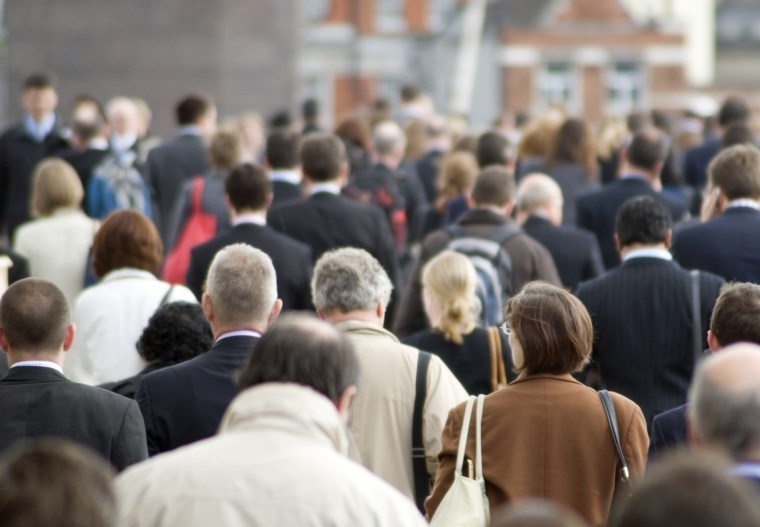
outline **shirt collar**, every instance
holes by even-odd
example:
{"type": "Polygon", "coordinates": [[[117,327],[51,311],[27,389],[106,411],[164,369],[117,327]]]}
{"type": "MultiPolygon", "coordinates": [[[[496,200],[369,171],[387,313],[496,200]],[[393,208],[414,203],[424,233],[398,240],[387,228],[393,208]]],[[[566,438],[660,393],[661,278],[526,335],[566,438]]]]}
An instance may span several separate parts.
{"type": "Polygon", "coordinates": [[[187,125],[181,126],[178,130],[178,135],[187,135],[202,136],[200,128],[196,125],[187,125]]]}
{"type": "Polygon", "coordinates": [[[255,331],[251,330],[235,330],[237,331],[232,331],[221,334],[216,340],[217,343],[221,340],[234,337],[243,336],[253,337],[257,338],[261,338],[261,334],[255,331]]]}
{"type": "Polygon", "coordinates": [[[287,169],[283,169],[279,170],[269,170],[269,177],[270,181],[277,181],[289,183],[296,185],[299,185],[301,182],[301,176],[299,172],[295,170],[287,169]]]}
{"type": "Polygon", "coordinates": [[[730,473],[737,476],[757,478],[760,479],[760,463],[744,462],[740,462],[735,465],[730,469],[730,473]]]}
{"type": "Polygon", "coordinates": [[[11,369],[17,367],[44,367],[53,369],[57,371],[63,375],[64,373],[62,367],[58,364],[54,362],[45,360],[29,360],[17,362],[10,366],[11,369]]]}
{"type": "Polygon", "coordinates": [[[263,226],[267,224],[266,218],[254,213],[244,214],[238,216],[232,221],[232,225],[235,226],[243,224],[254,224],[263,226]]]}
{"type": "Polygon", "coordinates": [[[317,193],[324,192],[336,195],[340,194],[341,190],[339,186],[333,183],[327,182],[321,182],[312,184],[309,190],[309,195],[313,195],[317,193]]]}
{"type": "Polygon", "coordinates": [[[53,130],[55,123],[55,115],[51,113],[43,118],[41,121],[35,121],[30,115],[26,115],[24,122],[24,127],[27,133],[37,141],[42,142],[47,135],[53,130]]]}
{"type": "Polygon", "coordinates": [[[731,208],[742,207],[746,207],[751,208],[755,210],[760,210],[760,204],[756,200],[745,198],[735,199],[731,201],[726,205],[726,209],[731,208]]]}
{"type": "Polygon", "coordinates": [[[672,256],[669,250],[657,248],[644,248],[633,250],[627,253],[622,261],[626,261],[637,258],[656,258],[668,261],[672,261],[672,256]]]}
{"type": "Polygon", "coordinates": [[[648,178],[645,174],[636,172],[629,172],[622,175],[621,175],[620,179],[623,180],[627,179],[630,180],[640,180],[649,183],[649,179],[648,178]]]}

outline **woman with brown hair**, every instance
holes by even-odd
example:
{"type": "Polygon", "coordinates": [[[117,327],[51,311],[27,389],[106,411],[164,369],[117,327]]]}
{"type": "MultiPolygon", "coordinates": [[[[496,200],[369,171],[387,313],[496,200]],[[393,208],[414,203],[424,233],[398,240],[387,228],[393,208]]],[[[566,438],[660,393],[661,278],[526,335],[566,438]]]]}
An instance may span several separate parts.
{"type": "MultiPolygon", "coordinates": [[[[583,304],[567,291],[543,282],[532,282],[508,302],[504,328],[509,337],[514,365],[519,374],[517,380],[485,398],[482,419],[482,450],[483,472],[489,504],[492,511],[501,504],[528,497],[547,498],[578,513],[591,525],[597,526],[605,524],[615,490],[622,484],[618,478],[618,459],[605,412],[597,392],[574,379],[572,373],[579,371],[588,362],[592,347],[593,329],[590,317],[583,304]]],[[[639,406],[621,395],[610,393],[615,408],[622,450],[634,481],[642,476],[646,464],[648,439],[645,421],[639,406]]],[[[431,519],[453,481],[457,449],[465,406],[461,404],[450,412],[442,437],[440,464],[431,496],[426,501],[426,510],[431,519]]],[[[471,422],[465,455],[469,459],[475,460],[475,422],[471,422]]]]}
{"type": "Polygon", "coordinates": [[[83,288],[88,256],[98,224],[97,220],[87,217],[82,210],[83,188],[77,173],[67,162],[57,158],[47,158],[36,165],[32,178],[31,212],[34,220],[20,226],[14,236],[14,250],[28,259],[31,275],[51,281],[62,290],[71,303],[83,288]]]}
{"type": "Polygon", "coordinates": [[[196,302],[193,292],[183,286],[173,286],[155,277],[164,250],[154,224],[144,215],[133,210],[120,210],[112,213],[106,218],[95,236],[93,247],[93,268],[99,283],[84,290],[76,300],[73,316],[77,331],[73,346],[68,353],[65,368],[67,376],[74,381],[95,384],[116,381],[138,373],[147,366],[147,362],[138,354],[135,345],[152,314],[165,302],[178,301],[196,302]]]}

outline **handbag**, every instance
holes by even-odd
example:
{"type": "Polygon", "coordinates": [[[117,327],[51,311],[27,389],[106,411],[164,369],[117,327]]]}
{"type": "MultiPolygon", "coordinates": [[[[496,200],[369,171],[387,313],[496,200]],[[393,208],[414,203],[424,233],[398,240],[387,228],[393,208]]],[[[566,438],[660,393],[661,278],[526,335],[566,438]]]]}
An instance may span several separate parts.
{"type": "Polygon", "coordinates": [[[488,334],[491,370],[491,392],[495,391],[507,385],[507,379],[506,375],[502,349],[502,343],[498,327],[491,327],[487,329],[488,334]]]}
{"type": "Polygon", "coordinates": [[[458,446],[454,477],[454,481],[440,503],[430,523],[430,527],[488,527],[490,520],[490,511],[482,469],[481,436],[481,426],[483,407],[485,395],[469,396],[466,404],[458,446]],[[476,418],[476,427],[475,478],[466,477],[463,473],[464,457],[473,406],[477,399],[476,418]]]}
{"type": "Polygon", "coordinates": [[[185,284],[187,271],[190,262],[191,248],[212,238],[216,234],[217,221],[215,215],[203,212],[201,208],[201,201],[204,185],[203,177],[197,177],[193,180],[191,194],[191,208],[189,216],[175,246],[167,256],[162,271],[162,280],[174,284],[185,284]]]}

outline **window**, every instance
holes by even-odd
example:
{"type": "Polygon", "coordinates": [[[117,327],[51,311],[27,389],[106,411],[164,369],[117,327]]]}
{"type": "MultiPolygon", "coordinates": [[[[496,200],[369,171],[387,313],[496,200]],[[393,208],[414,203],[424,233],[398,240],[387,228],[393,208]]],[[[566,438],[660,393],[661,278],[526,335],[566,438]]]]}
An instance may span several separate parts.
{"type": "Polygon", "coordinates": [[[643,86],[643,77],[641,66],[637,63],[630,61],[622,61],[612,64],[608,72],[608,80],[607,84],[608,94],[608,105],[611,112],[618,114],[626,114],[642,106],[643,86]]]}
{"type": "Polygon", "coordinates": [[[406,31],[407,27],[405,16],[405,0],[376,0],[376,28],[378,32],[401,32],[406,31]]]}
{"type": "Polygon", "coordinates": [[[563,62],[549,62],[544,66],[539,79],[540,105],[544,108],[554,104],[560,104],[570,109],[574,106],[576,96],[575,92],[576,78],[574,69],[569,63],[563,62]]]}
{"type": "Polygon", "coordinates": [[[431,32],[435,32],[445,30],[451,23],[458,8],[456,0],[428,0],[428,26],[431,32]]]}

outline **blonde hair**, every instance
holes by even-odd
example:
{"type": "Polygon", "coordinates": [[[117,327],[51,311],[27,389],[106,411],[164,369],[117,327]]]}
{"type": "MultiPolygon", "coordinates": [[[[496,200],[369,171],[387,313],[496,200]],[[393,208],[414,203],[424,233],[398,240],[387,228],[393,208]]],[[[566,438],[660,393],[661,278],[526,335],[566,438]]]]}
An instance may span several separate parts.
{"type": "Polygon", "coordinates": [[[437,326],[446,339],[456,344],[462,344],[464,335],[470,333],[475,327],[475,317],[479,307],[475,291],[477,282],[477,275],[474,267],[467,257],[459,253],[449,250],[444,250],[428,262],[425,266],[422,273],[422,282],[430,297],[430,301],[434,302],[441,311],[441,319],[437,326]]]}
{"type": "Polygon", "coordinates": [[[42,217],[50,215],[58,208],[80,208],[84,193],[82,185],[78,175],[71,165],[59,158],[48,158],[39,162],[35,167],[32,178],[32,188],[30,206],[32,217],[42,217]]]}

